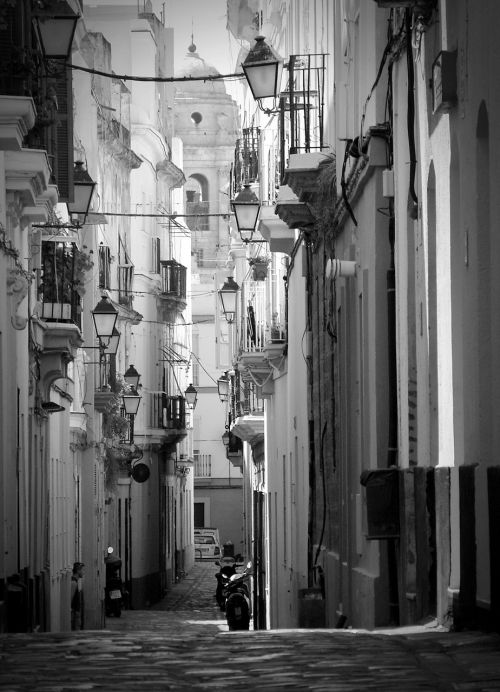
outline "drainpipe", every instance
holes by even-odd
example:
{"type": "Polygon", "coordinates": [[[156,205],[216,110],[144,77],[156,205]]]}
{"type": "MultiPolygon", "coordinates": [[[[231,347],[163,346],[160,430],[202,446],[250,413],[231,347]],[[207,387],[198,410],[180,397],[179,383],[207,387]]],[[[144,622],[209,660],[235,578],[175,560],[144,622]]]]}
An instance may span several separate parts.
{"type": "MultiPolygon", "coordinates": [[[[397,394],[397,365],[396,342],[396,296],[394,250],[395,238],[395,222],[393,204],[392,199],[389,204],[390,213],[389,224],[390,266],[386,274],[387,288],[388,340],[388,382],[389,388],[388,417],[388,434],[387,467],[396,467],[398,463],[398,417],[397,394]]],[[[390,620],[399,625],[398,557],[397,544],[398,538],[391,538],[387,540],[388,556],[389,600],[390,620]]]]}

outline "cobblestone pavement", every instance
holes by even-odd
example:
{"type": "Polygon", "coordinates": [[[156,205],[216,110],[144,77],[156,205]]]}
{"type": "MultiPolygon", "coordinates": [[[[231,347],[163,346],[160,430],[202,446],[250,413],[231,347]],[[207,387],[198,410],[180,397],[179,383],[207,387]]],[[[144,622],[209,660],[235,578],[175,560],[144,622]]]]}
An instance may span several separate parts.
{"type": "Polygon", "coordinates": [[[460,692],[500,690],[500,636],[477,632],[449,633],[426,627],[374,632],[347,630],[289,630],[228,632],[223,615],[215,605],[215,564],[197,563],[184,580],[175,586],[162,602],[145,611],[124,611],[121,618],[109,618],[106,630],[70,633],[16,634],[0,635],[0,689],[10,692],[60,692],[72,690],[160,691],[167,690],[307,690],[356,692],[379,690],[405,692],[454,690],[460,692]]]}

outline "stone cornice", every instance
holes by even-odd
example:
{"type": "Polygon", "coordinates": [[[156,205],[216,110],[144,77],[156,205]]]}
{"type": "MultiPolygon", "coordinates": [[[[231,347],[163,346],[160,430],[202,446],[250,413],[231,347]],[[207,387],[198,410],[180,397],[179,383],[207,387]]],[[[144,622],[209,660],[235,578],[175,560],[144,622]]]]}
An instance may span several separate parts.
{"type": "Polygon", "coordinates": [[[167,186],[171,189],[182,187],[185,183],[186,179],[183,171],[170,160],[166,159],[157,164],[156,169],[158,176],[161,180],[166,182],[167,186]]]}
{"type": "Polygon", "coordinates": [[[16,151],[21,149],[24,138],[29,131],[35,124],[36,110],[32,97],[27,97],[0,95],[0,149],[4,151],[16,151]]]}
{"type": "Polygon", "coordinates": [[[50,169],[47,154],[44,150],[22,149],[18,151],[7,151],[5,155],[6,177],[6,190],[19,193],[24,207],[36,207],[49,189],[50,169]]]}

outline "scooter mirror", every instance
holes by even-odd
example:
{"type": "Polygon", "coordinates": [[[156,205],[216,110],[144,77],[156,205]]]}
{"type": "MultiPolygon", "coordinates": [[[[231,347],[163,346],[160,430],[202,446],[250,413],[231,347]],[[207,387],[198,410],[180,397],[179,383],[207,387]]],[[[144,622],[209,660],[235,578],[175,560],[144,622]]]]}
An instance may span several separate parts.
{"type": "Polygon", "coordinates": [[[252,562],[250,561],[249,561],[246,566],[246,569],[249,570],[250,570],[252,566],[252,562]]]}

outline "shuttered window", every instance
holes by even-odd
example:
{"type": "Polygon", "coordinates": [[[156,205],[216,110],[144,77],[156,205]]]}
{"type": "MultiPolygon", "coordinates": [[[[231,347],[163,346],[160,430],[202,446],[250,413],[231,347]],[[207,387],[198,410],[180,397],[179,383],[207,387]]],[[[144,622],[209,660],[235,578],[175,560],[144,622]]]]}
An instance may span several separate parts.
{"type": "Polygon", "coordinates": [[[110,248],[101,244],[99,247],[99,288],[108,289],[110,288],[110,280],[111,258],[110,248]]]}

